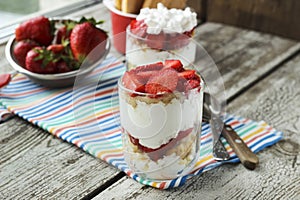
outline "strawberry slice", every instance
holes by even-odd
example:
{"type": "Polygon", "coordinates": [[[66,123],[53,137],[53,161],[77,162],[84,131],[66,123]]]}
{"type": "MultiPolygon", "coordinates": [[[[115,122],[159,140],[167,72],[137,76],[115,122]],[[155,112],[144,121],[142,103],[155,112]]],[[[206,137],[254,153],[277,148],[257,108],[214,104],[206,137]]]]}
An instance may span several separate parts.
{"type": "Polygon", "coordinates": [[[194,28],[189,31],[184,32],[183,34],[187,35],[188,37],[192,37],[194,33],[195,28],[194,28]]]}
{"type": "Polygon", "coordinates": [[[144,24],[144,20],[132,20],[130,24],[130,29],[133,34],[143,38],[145,37],[147,33],[146,34],[147,26],[145,22],[144,24]]]}
{"type": "Polygon", "coordinates": [[[162,50],[164,49],[164,45],[166,40],[165,39],[165,34],[163,33],[159,33],[161,34],[148,34],[146,37],[146,42],[148,46],[149,47],[153,49],[162,50]]]}
{"type": "Polygon", "coordinates": [[[178,73],[178,76],[187,79],[185,80],[197,79],[195,80],[199,79],[199,76],[197,75],[195,70],[185,70],[185,71],[178,73]]]}
{"type": "Polygon", "coordinates": [[[135,138],[129,134],[128,135],[131,143],[135,145],[139,145],[139,139],[135,138]]]}
{"type": "Polygon", "coordinates": [[[160,70],[164,67],[164,64],[161,62],[156,62],[158,63],[153,63],[145,65],[139,66],[132,70],[133,71],[136,73],[141,72],[147,71],[160,70]]]}
{"type": "Polygon", "coordinates": [[[183,65],[180,60],[165,60],[165,64],[164,64],[166,68],[172,68],[176,70],[177,72],[181,72],[184,71],[183,65]]]}
{"type": "Polygon", "coordinates": [[[141,83],[146,84],[151,76],[154,76],[157,72],[158,74],[158,70],[153,70],[149,71],[141,71],[137,73],[136,72],[137,77],[141,83]]]}
{"type": "Polygon", "coordinates": [[[128,89],[138,92],[145,92],[145,85],[141,82],[136,74],[131,71],[126,71],[122,79],[123,85],[128,89]]]}
{"type": "Polygon", "coordinates": [[[11,78],[11,75],[9,74],[0,74],[0,88],[6,85],[10,82],[11,78]]]}
{"type": "Polygon", "coordinates": [[[65,47],[61,44],[51,44],[53,45],[49,45],[47,48],[47,50],[54,52],[52,53],[58,53],[56,54],[61,53],[63,52],[65,47]]]}
{"type": "Polygon", "coordinates": [[[170,36],[168,38],[169,40],[167,48],[168,50],[172,50],[181,48],[189,44],[190,40],[192,40],[188,36],[184,34],[179,33],[177,34],[168,35],[170,36]]]}
{"type": "Polygon", "coordinates": [[[168,68],[161,70],[157,73],[150,77],[145,87],[145,92],[152,94],[159,95],[157,94],[169,93],[173,92],[176,88],[178,80],[178,76],[176,71],[172,69],[168,68]]]}
{"type": "Polygon", "coordinates": [[[189,80],[186,82],[186,90],[190,90],[196,88],[200,86],[200,81],[193,79],[189,80]]]}
{"type": "Polygon", "coordinates": [[[193,128],[191,128],[184,131],[181,131],[179,132],[177,137],[172,139],[167,143],[160,146],[159,148],[155,149],[148,148],[143,146],[139,144],[139,146],[138,146],[140,150],[146,153],[148,153],[148,155],[152,160],[156,161],[161,158],[166,154],[166,152],[173,148],[177,145],[178,145],[178,142],[187,136],[192,132],[193,128]]]}
{"type": "Polygon", "coordinates": [[[186,86],[187,80],[186,79],[182,77],[178,77],[178,81],[177,85],[176,90],[180,92],[185,92],[186,90],[186,86]]]}
{"type": "Polygon", "coordinates": [[[131,71],[137,75],[139,80],[143,83],[146,84],[149,79],[149,78],[163,68],[164,66],[162,62],[156,62],[158,63],[154,63],[140,66],[132,70],[131,71]]]}

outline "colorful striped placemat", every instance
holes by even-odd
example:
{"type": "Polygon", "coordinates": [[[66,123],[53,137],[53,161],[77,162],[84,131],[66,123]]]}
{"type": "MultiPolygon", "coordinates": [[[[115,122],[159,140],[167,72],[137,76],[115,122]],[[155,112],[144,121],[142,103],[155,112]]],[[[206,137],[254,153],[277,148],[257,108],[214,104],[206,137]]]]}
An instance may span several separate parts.
{"type": "MultiPolygon", "coordinates": [[[[234,163],[239,161],[235,154],[226,141],[223,139],[226,148],[230,155],[230,160],[223,162],[219,162],[215,161],[212,155],[212,137],[209,125],[203,122],[201,138],[201,147],[200,156],[192,171],[186,176],[166,181],[151,181],[142,179],[130,171],[123,158],[122,149],[121,133],[119,124],[118,105],[117,82],[118,78],[125,72],[125,65],[112,56],[108,56],[108,58],[90,74],[88,83],[84,80],[85,85],[76,82],[75,87],[62,89],[47,89],[32,82],[26,77],[20,74],[16,76],[8,85],[0,90],[0,114],[8,111],[42,128],[52,134],[66,141],[76,145],[92,155],[112,165],[125,172],[128,176],[141,183],[147,185],[157,188],[164,189],[181,186],[191,177],[195,176],[219,166],[224,163],[234,163]]],[[[282,137],[282,133],[269,126],[264,122],[258,122],[248,119],[228,114],[226,117],[226,123],[230,124],[252,150],[252,151],[257,152],[279,141],[282,137]]]]}

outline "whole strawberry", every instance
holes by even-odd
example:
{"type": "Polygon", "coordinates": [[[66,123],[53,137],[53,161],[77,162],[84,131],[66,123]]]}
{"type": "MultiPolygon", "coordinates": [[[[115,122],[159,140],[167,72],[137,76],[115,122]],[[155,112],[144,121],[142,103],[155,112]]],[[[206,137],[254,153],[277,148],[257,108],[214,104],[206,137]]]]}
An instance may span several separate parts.
{"type": "Polygon", "coordinates": [[[62,73],[69,72],[73,70],[71,67],[71,66],[68,65],[65,61],[61,60],[62,61],[57,62],[57,67],[56,65],[57,69],[57,73],[62,73]]]}
{"type": "Polygon", "coordinates": [[[64,27],[60,27],[57,31],[56,36],[56,42],[54,43],[59,44],[61,44],[64,40],[68,40],[70,36],[71,32],[71,30],[69,30],[68,31],[67,26],[62,26],[64,27]]]}
{"type": "Polygon", "coordinates": [[[40,17],[33,18],[21,24],[16,28],[15,32],[16,40],[19,41],[27,39],[29,39],[33,40],[42,45],[47,46],[51,43],[54,37],[53,29],[49,19],[43,16],[38,16],[40,17]]]}
{"type": "Polygon", "coordinates": [[[29,51],[35,47],[39,46],[38,43],[35,42],[31,40],[22,40],[17,43],[14,48],[13,51],[14,56],[20,66],[25,67],[25,64],[26,56],[29,51]]]}
{"type": "Polygon", "coordinates": [[[57,29],[56,38],[56,42],[54,43],[58,44],[61,44],[65,42],[67,40],[69,40],[72,30],[78,22],[73,21],[69,20],[64,22],[64,26],[61,27],[57,29]]]}
{"type": "Polygon", "coordinates": [[[92,50],[97,47],[98,50],[96,54],[91,57],[87,58],[92,62],[95,61],[101,57],[105,50],[106,41],[108,37],[106,33],[102,30],[96,27],[96,26],[89,22],[83,22],[85,23],[78,24],[74,27],[71,33],[70,40],[70,46],[75,59],[79,61],[79,62],[83,62],[83,61],[92,50]]]}
{"type": "Polygon", "coordinates": [[[59,60],[59,58],[55,58],[55,54],[53,54],[53,52],[40,47],[35,47],[27,53],[26,60],[26,69],[30,71],[35,73],[46,74],[50,74],[57,73],[57,64],[59,60]]]}

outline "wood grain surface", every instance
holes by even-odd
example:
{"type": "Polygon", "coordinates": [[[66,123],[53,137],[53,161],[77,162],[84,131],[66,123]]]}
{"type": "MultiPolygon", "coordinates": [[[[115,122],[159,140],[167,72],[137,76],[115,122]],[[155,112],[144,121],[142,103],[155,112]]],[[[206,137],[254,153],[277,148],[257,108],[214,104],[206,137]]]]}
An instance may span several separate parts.
{"type": "Polygon", "coordinates": [[[275,145],[264,150],[257,154],[260,160],[260,164],[255,170],[251,171],[246,169],[240,164],[234,164],[224,165],[216,169],[206,172],[200,176],[192,178],[183,187],[162,191],[148,187],[143,186],[126,177],[113,185],[99,195],[94,199],[154,199],[158,197],[161,199],[248,199],[300,199],[300,117],[300,67],[300,54],[291,61],[279,67],[280,68],[248,90],[229,104],[228,111],[232,113],[259,121],[263,120],[279,130],[284,132],[284,139],[275,145]]]}
{"type": "Polygon", "coordinates": [[[298,20],[300,16],[300,1],[296,0],[283,1],[281,0],[228,0],[224,1],[216,0],[200,0],[206,2],[206,18],[208,22],[216,22],[228,24],[238,26],[236,27],[246,28],[258,31],[270,33],[275,35],[279,35],[288,38],[300,40],[300,28],[298,20]]]}
{"type": "Polygon", "coordinates": [[[206,23],[198,29],[195,38],[204,48],[212,58],[216,64],[224,81],[227,98],[229,100],[244,90],[250,85],[254,84],[256,80],[268,73],[274,68],[293,55],[300,49],[300,44],[295,41],[282,38],[267,34],[258,33],[253,31],[215,23],[206,23]]]}
{"type": "MultiPolygon", "coordinates": [[[[248,171],[241,164],[225,165],[188,181],[186,185],[180,188],[163,191],[144,186],[126,177],[116,169],[84,152],[78,148],[57,138],[17,117],[0,125],[0,199],[79,199],[83,197],[90,198],[99,193],[96,199],[210,199],[249,199],[257,197],[264,199],[294,199],[299,196],[299,144],[299,75],[299,56],[287,64],[282,64],[287,60],[292,58],[299,50],[299,44],[294,41],[270,35],[213,23],[207,23],[197,28],[196,40],[200,42],[216,62],[225,81],[227,97],[230,101],[228,111],[257,120],[263,119],[286,134],[285,139],[276,146],[268,148],[259,154],[260,164],[256,171],[248,171]],[[266,76],[272,72],[272,76],[266,76]]],[[[110,31],[110,18],[107,10],[102,4],[93,8],[75,13],[71,16],[87,15],[106,20],[105,27],[110,31]]],[[[11,70],[4,58],[3,45],[0,49],[0,72],[11,70]]],[[[114,55],[123,57],[113,50],[114,55]]]]}
{"type": "MultiPolygon", "coordinates": [[[[76,147],[57,138],[37,127],[32,125],[15,116],[13,119],[0,125],[0,199],[30,199],[34,198],[59,199],[71,199],[84,197],[91,193],[103,190],[110,181],[123,176],[117,169],[90,155],[76,147]]],[[[98,5],[91,9],[86,16],[93,16],[98,19],[103,19],[107,22],[103,25],[103,29],[110,30],[110,25],[109,16],[106,8],[102,5],[98,5]]],[[[5,58],[3,45],[0,49],[1,62],[0,63],[0,72],[7,72],[12,70],[5,58]]],[[[70,16],[81,16],[83,11],[81,11],[70,16]]]]}

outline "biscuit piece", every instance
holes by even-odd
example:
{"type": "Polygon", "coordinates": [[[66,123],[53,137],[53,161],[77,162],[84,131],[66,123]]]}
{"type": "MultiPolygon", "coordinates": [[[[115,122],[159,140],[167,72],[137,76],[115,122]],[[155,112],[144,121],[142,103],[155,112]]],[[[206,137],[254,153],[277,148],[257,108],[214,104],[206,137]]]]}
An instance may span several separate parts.
{"type": "Polygon", "coordinates": [[[145,0],[142,7],[144,8],[148,7],[149,8],[157,8],[157,4],[160,3],[164,4],[163,5],[169,9],[173,8],[180,9],[184,9],[186,6],[186,1],[188,0],[145,0]]]}
{"type": "Polygon", "coordinates": [[[122,8],[122,0],[114,0],[114,4],[116,8],[116,9],[121,10],[122,8]]]}
{"type": "Polygon", "coordinates": [[[144,2],[144,0],[122,0],[122,11],[126,13],[137,14],[139,13],[142,6],[144,2]]]}

